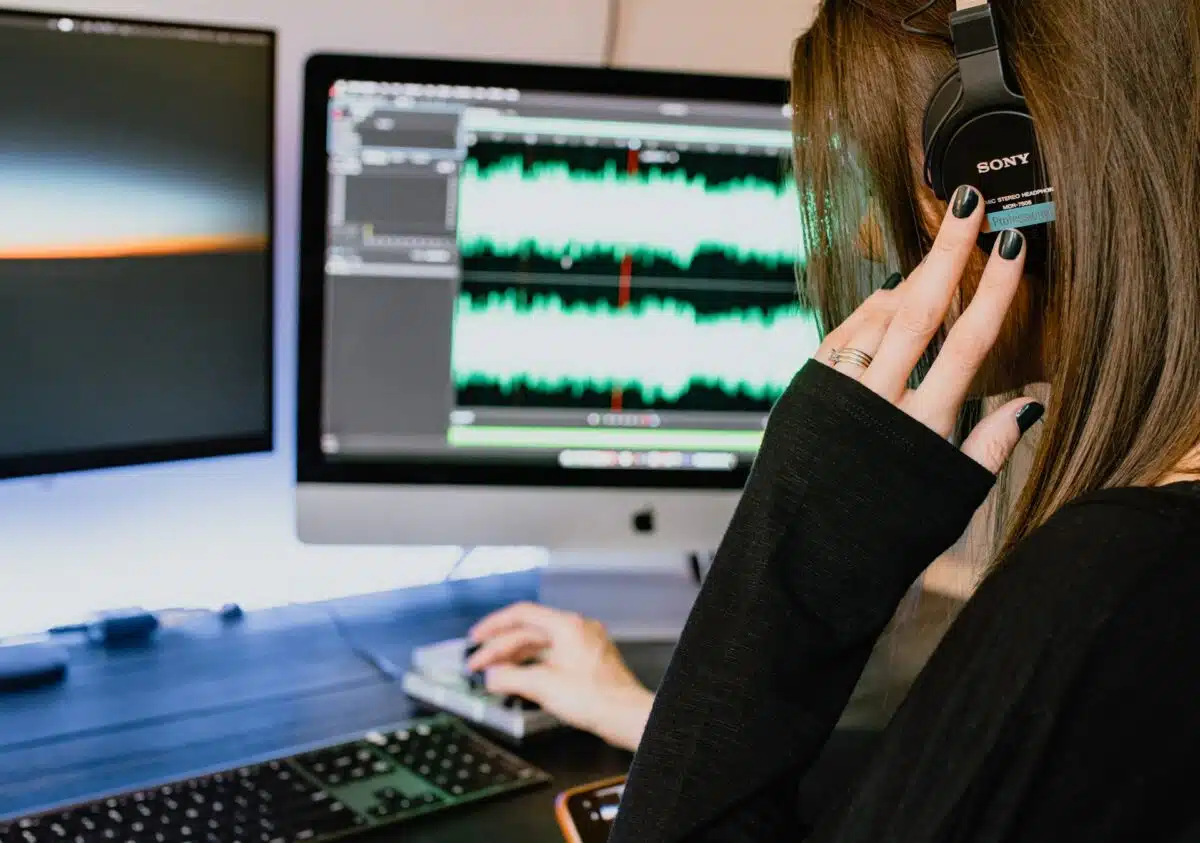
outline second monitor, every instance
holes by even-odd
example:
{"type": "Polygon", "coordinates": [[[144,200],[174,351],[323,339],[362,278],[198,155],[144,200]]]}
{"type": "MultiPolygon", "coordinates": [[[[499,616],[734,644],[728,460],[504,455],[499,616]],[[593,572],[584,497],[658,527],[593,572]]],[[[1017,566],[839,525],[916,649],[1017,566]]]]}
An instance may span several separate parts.
{"type": "Polygon", "coordinates": [[[298,504],[300,536],[313,542],[529,544],[558,548],[710,548],[718,543],[757,450],[770,407],[820,342],[815,318],[797,304],[795,269],[802,257],[799,202],[790,172],[791,138],[784,83],[772,80],[441,61],[318,56],[308,64],[302,249],[298,504]]]}

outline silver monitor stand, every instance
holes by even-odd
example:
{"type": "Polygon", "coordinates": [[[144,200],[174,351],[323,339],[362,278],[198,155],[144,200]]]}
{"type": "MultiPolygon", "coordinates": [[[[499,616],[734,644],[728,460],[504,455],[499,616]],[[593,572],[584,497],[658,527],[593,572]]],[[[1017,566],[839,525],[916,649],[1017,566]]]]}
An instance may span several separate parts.
{"type": "Polygon", "coordinates": [[[695,553],[698,564],[693,564],[689,553],[635,554],[561,552],[551,554],[548,566],[540,574],[539,603],[574,612],[602,622],[613,639],[619,642],[673,642],[678,639],[699,589],[699,578],[707,569],[710,553],[695,553]]]}

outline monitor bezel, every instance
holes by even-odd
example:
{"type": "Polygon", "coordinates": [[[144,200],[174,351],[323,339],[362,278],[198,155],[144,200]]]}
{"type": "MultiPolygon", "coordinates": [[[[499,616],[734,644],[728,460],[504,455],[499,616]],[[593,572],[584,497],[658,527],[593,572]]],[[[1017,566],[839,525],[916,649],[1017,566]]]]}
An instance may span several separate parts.
{"type": "Polygon", "coordinates": [[[270,73],[268,88],[269,126],[267,136],[267,229],[264,343],[266,381],[264,399],[264,429],[254,433],[164,441],[126,446],[45,452],[15,456],[0,456],[0,480],[4,480],[200,459],[273,452],[276,427],[275,402],[275,368],[276,242],[278,55],[278,30],[270,28],[223,25],[147,17],[4,7],[0,7],[0,15],[45,20],[64,18],[80,21],[201,30],[206,32],[265,37],[270,73]]]}
{"type": "Polygon", "coordinates": [[[368,461],[329,461],[321,449],[324,341],[325,259],[328,191],[327,168],[328,96],[334,83],[343,80],[461,85],[480,85],[553,92],[654,97],[784,106],[790,90],[785,79],[591,67],[473,60],[320,53],[308,58],[305,71],[301,165],[301,211],[299,241],[299,297],[296,453],[297,483],[376,484],[431,486],[558,487],[612,489],[725,490],[743,488],[751,468],[744,461],[733,471],[638,469],[573,469],[551,466],[465,464],[461,462],[384,458],[368,461]]]}

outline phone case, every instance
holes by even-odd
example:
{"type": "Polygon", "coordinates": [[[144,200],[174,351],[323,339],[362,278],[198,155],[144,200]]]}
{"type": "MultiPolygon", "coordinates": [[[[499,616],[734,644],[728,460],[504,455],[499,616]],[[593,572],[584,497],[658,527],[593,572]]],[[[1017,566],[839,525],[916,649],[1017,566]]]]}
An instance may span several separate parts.
{"type": "Polygon", "coordinates": [[[597,781],[571,788],[558,794],[555,801],[555,813],[557,821],[567,843],[590,843],[583,839],[568,809],[568,800],[573,796],[614,786],[625,782],[627,776],[623,775],[597,781]]]}

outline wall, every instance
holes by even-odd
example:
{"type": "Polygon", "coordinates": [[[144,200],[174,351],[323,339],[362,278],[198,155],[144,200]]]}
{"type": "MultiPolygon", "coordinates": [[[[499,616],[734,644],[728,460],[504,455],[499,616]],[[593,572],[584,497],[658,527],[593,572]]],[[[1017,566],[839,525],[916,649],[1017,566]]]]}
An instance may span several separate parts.
{"type": "Polygon", "coordinates": [[[793,38],[808,27],[817,5],[810,0],[624,0],[618,4],[619,30],[614,52],[614,62],[619,65],[663,69],[683,69],[701,72],[778,76],[787,75],[793,38]]]}
{"type": "MultiPolygon", "coordinates": [[[[317,548],[300,545],[294,537],[292,505],[295,335],[294,330],[299,84],[304,56],[320,50],[429,54],[576,63],[601,63],[606,43],[608,0],[436,0],[46,0],[57,11],[273,27],[280,31],[278,196],[277,447],[275,454],[68,476],[0,484],[0,637],[78,619],[97,609],[133,605],[153,607],[211,605],[233,600],[252,606],[318,599],[439,579],[458,556],[458,549],[317,548]]],[[[785,74],[789,37],[807,21],[810,0],[623,0],[614,53],[619,63],[638,66],[679,67],[717,72],[785,74]]],[[[477,570],[538,563],[539,553],[517,549],[472,557],[477,570]]],[[[7,6],[45,8],[28,0],[8,0],[7,6]]]]}

